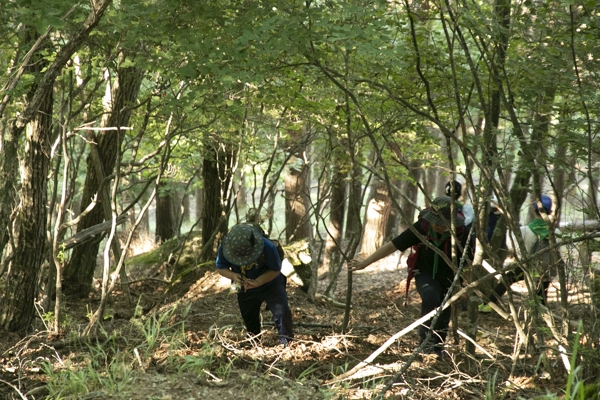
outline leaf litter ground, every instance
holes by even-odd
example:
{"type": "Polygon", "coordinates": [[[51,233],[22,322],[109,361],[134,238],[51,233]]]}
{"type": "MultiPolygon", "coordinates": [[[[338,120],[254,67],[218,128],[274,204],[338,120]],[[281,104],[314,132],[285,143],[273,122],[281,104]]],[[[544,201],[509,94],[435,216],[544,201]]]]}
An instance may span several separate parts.
{"type": "MultiPolygon", "coordinates": [[[[324,301],[311,302],[303,291],[293,282],[288,283],[288,293],[295,323],[296,341],[287,348],[278,345],[276,332],[267,310],[262,311],[264,327],[259,343],[245,340],[235,296],[229,289],[229,285],[210,266],[193,269],[169,286],[160,279],[144,280],[132,285],[132,295],[139,301],[132,307],[122,294],[110,298],[102,332],[94,340],[101,348],[140,349],[128,364],[127,383],[116,389],[112,386],[87,388],[83,393],[62,398],[85,399],[221,399],[374,399],[411,357],[418,343],[416,331],[410,332],[390,346],[368,366],[349,379],[339,382],[333,380],[367,358],[397,332],[419,318],[420,299],[414,289],[410,293],[408,306],[404,307],[405,265],[392,256],[355,274],[353,278],[353,303],[348,332],[344,335],[340,332],[345,310],[324,301]],[[148,347],[149,328],[133,329],[136,310],[156,322],[163,330],[150,353],[142,354],[148,347]],[[177,346],[168,337],[172,334],[183,338],[177,346]]],[[[565,387],[564,374],[549,375],[536,370],[536,359],[519,359],[513,364],[512,355],[515,342],[515,330],[511,323],[494,314],[480,315],[478,344],[487,354],[479,350],[474,357],[466,354],[464,339],[449,339],[446,349],[449,355],[442,360],[426,355],[416,356],[405,373],[397,377],[385,392],[384,399],[483,399],[488,394],[507,399],[528,398],[549,392],[556,393],[565,387]]],[[[41,365],[44,359],[57,369],[82,365],[91,352],[89,346],[84,346],[72,335],[54,337],[41,330],[36,334],[21,338],[16,335],[4,335],[0,349],[0,399],[46,399],[48,377],[41,365]]],[[[87,313],[97,307],[99,299],[93,296],[86,301],[67,302],[66,307],[71,325],[81,330],[87,325],[87,313]]],[[[336,291],[337,300],[344,301],[346,293],[344,271],[336,291]]],[[[146,269],[141,276],[164,276],[166,268],[146,269]]],[[[466,313],[459,312],[458,329],[466,330],[466,313]]],[[[319,281],[319,291],[323,291],[328,279],[319,281]]],[[[552,360],[556,371],[562,371],[556,360],[552,360]]]]}

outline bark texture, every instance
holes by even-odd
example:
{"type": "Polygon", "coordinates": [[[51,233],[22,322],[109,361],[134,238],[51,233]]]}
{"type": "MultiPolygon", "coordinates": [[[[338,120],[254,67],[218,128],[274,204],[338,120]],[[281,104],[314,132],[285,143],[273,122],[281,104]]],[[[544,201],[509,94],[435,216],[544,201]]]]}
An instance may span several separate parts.
{"type": "Polygon", "coordinates": [[[371,192],[367,204],[363,237],[359,253],[367,255],[372,253],[384,243],[387,221],[391,208],[391,202],[388,187],[384,181],[376,180],[371,187],[371,192]]]}
{"type": "Polygon", "coordinates": [[[27,144],[21,166],[21,172],[20,205],[14,222],[12,236],[14,245],[7,278],[7,283],[0,309],[0,328],[15,332],[27,331],[35,314],[34,302],[37,297],[38,289],[38,277],[45,254],[46,243],[47,195],[47,176],[50,163],[50,141],[52,129],[52,106],[53,100],[52,91],[46,92],[35,119],[31,122],[27,130],[26,139],[27,144]]]}
{"type": "MultiPolygon", "coordinates": [[[[65,294],[80,298],[87,297],[91,289],[100,240],[96,240],[74,249],[72,256],[65,268],[63,286],[65,294]]],[[[136,100],[142,78],[142,72],[134,67],[119,69],[117,83],[113,91],[112,111],[102,123],[102,127],[122,127],[128,124],[131,114],[131,106],[136,100]]],[[[101,131],[96,136],[95,142],[101,161],[105,177],[113,173],[124,135],[122,129],[101,131]]],[[[104,190],[108,182],[99,182],[93,158],[90,154],[87,160],[88,164],[86,178],[83,190],[81,208],[85,209],[100,190],[104,190]]],[[[98,196],[98,202],[92,211],[82,218],[77,227],[78,232],[84,230],[101,223],[105,220],[102,202],[102,196],[98,196]]]]}
{"type": "Polygon", "coordinates": [[[285,204],[286,216],[286,240],[288,242],[311,237],[310,222],[308,216],[308,212],[310,207],[309,192],[309,170],[308,166],[304,164],[303,160],[296,157],[291,158],[292,163],[285,177],[285,188],[286,200],[285,204]]]}
{"type": "Polygon", "coordinates": [[[203,162],[202,176],[203,180],[203,190],[204,198],[202,206],[202,242],[205,250],[201,256],[203,261],[214,260],[218,244],[227,231],[227,225],[223,221],[227,220],[228,213],[231,200],[231,185],[233,174],[232,164],[235,158],[235,153],[230,146],[222,143],[214,146],[207,146],[203,162]]]}
{"type": "Polygon", "coordinates": [[[156,217],[155,242],[160,244],[169,239],[173,238],[176,234],[176,230],[177,222],[175,216],[175,203],[173,194],[170,190],[165,190],[165,185],[163,184],[159,191],[156,201],[156,217]]]}

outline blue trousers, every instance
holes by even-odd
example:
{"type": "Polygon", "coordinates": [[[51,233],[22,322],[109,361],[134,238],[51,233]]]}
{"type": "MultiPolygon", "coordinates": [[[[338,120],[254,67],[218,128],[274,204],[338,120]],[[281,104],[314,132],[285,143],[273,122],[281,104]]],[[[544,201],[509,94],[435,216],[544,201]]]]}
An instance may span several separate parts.
{"type": "MultiPolygon", "coordinates": [[[[443,286],[429,274],[421,272],[415,275],[415,281],[418,292],[421,298],[421,316],[425,315],[440,306],[449,288],[443,286]]],[[[445,339],[447,335],[449,323],[451,318],[451,307],[444,309],[438,318],[435,325],[432,330],[432,334],[429,342],[436,348],[441,350],[445,339]]],[[[431,328],[431,319],[419,326],[420,343],[425,341],[428,332],[431,328]]]]}
{"type": "Polygon", "coordinates": [[[243,292],[239,292],[237,296],[239,306],[244,323],[248,332],[257,335],[261,333],[260,314],[260,310],[263,303],[266,303],[267,309],[272,313],[274,322],[279,334],[280,343],[284,343],[293,338],[293,327],[292,314],[288,302],[286,287],[287,278],[283,274],[279,274],[267,288],[257,291],[243,292]]]}

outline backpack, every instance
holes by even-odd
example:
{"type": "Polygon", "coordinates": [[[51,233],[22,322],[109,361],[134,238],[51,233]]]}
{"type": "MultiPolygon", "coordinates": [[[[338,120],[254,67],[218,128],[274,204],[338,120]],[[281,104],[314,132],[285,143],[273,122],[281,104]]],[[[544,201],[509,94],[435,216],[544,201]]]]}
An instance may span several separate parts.
{"type": "Polygon", "coordinates": [[[277,252],[280,257],[280,259],[283,263],[283,261],[285,257],[285,252],[279,240],[275,239],[272,239],[267,236],[264,236],[275,245],[277,252]]]}
{"type": "MultiPolygon", "coordinates": [[[[414,245],[410,248],[410,253],[407,259],[407,267],[408,271],[405,295],[405,308],[408,303],[408,295],[411,281],[414,277],[414,272],[420,249],[425,245],[421,242],[420,244],[414,245]]],[[[424,232],[429,232],[429,222],[423,218],[424,213],[430,209],[426,208],[419,212],[418,220],[421,228],[424,232]]],[[[451,242],[452,235],[445,240],[444,247],[446,254],[451,242]]],[[[456,234],[460,239],[464,232],[464,226],[456,228],[456,234]]],[[[457,213],[464,218],[464,215],[461,208],[458,208],[457,213]]],[[[432,238],[427,236],[428,240],[432,238]]]]}
{"type": "MultiPolygon", "coordinates": [[[[256,223],[252,223],[252,225],[259,229],[263,236],[265,238],[270,241],[275,245],[277,252],[280,257],[280,261],[281,259],[282,263],[285,257],[285,252],[279,240],[270,238],[265,231],[260,225],[256,223]]],[[[264,254],[260,256],[264,258],[264,254]]]]}

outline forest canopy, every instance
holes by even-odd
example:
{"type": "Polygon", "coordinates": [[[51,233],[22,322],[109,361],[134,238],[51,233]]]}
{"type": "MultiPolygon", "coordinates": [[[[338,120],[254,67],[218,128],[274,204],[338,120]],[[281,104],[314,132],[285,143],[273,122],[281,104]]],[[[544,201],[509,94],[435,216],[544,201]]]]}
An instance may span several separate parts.
{"type": "MultiPolygon", "coordinates": [[[[594,253],[599,251],[600,119],[600,7],[596,1],[486,1],[480,2],[263,0],[229,1],[0,0],[0,330],[25,336],[41,330],[52,336],[70,332],[68,302],[94,302],[80,335],[89,336],[101,330],[108,302],[118,296],[135,305],[136,293],[129,259],[145,250],[163,247],[159,263],[169,272],[167,281],[176,282],[177,273],[208,268],[225,233],[237,222],[254,221],[287,246],[303,241],[313,259],[304,263],[303,288],[311,302],[323,297],[346,307],[342,331],[348,328],[353,277],[344,268],[354,256],[370,254],[415,221],[419,211],[444,192],[447,181],[462,182],[461,202],[472,205],[475,254],[465,281],[469,320],[467,353],[477,352],[477,304],[484,301],[491,276],[485,265],[501,270],[508,259],[503,238],[530,222],[529,206],[544,194],[553,199],[554,209],[543,218],[550,229],[559,228],[563,237],[549,239],[566,261],[556,276],[557,297],[554,308],[517,314],[511,305],[502,311],[520,339],[514,356],[537,352],[555,360],[561,357],[558,347],[567,348],[582,369],[580,380],[598,376],[598,328],[593,321],[600,308],[600,269],[594,253]],[[491,239],[485,237],[492,200],[503,216],[491,239]],[[190,268],[177,252],[192,243],[196,251],[190,268]],[[568,294],[576,287],[586,293],[585,300],[568,294]],[[336,297],[341,282],[349,293],[345,299],[336,297]],[[593,356],[577,359],[577,345],[593,356]],[[51,316],[49,325],[41,326],[39,315],[51,316]],[[545,339],[554,341],[543,351],[545,339]]],[[[576,368],[559,367],[571,378],[576,368]]],[[[532,261],[526,257],[516,260],[524,265],[532,261]]]]}

